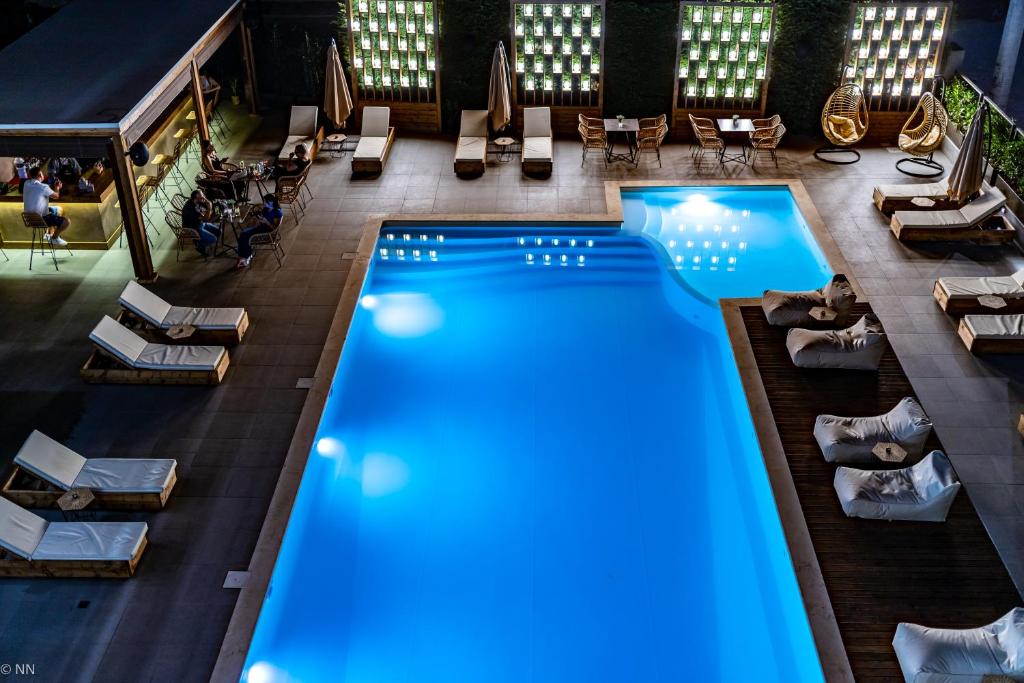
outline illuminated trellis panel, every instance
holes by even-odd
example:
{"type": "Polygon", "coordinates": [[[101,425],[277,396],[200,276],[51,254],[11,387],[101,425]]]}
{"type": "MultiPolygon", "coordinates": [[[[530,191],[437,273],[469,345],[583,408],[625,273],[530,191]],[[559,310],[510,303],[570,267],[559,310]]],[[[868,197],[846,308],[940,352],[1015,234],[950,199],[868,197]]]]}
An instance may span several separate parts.
{"type": "Polygon", "coordinates": [[[436,98],[436,64],[438,27],[435,3],[431,1],[379,0],[353,0],[349,5],[349,21],[353,70],[360,94],[364,99],[418,102],[434,102],[436,98]]]}
{"type": "Polygon", "coordinates": [[[760,109],[768,74],[770,49],[773,36],[774,3],[754,4],[749,3],[717,4],[682,2],[681,7],[680,38],[677,93],[677,107],[692,109],[760,109]]]}
{"type": "Polygon", "coordinates": [[[911,4],[897,4],[866,3],[854,5],[848,36],[845,81],[859,84],[868,97],[870,110],[910,110],[921,93],[931,89],[935,75],[939,72],[939,65],[950,9],[950,3],[911,4]]]}
{"type": "Polygon", "coordinates": [[[598,106],[602,62],[603,2],[513,3],[514,47],[513,55],[517,96],[517,103],[525,105],[576,106],[589,107],[598,106]]]}

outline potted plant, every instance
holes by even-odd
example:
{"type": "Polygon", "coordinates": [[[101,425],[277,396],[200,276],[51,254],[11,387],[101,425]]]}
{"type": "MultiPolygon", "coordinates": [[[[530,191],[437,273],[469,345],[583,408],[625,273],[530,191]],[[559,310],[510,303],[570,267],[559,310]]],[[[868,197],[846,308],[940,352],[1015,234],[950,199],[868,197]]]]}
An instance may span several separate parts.
{"type": "Polygon", "coordinates": [[[237,78],[232,78],[229,83],[230,94],[232,105],[236,106],[240,104],[239,83],[237,78]]]}

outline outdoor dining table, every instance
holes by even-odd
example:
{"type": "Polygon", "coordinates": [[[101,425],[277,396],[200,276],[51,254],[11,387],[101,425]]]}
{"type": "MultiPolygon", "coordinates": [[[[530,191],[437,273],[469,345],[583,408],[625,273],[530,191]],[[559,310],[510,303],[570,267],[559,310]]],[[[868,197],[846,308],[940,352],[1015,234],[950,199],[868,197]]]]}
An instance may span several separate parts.
{"type": "Polygon", "coordinates": [[[625,118],[620,122],[616,119],[603,119],[604,127],[608,140],[606,152],[606,157],[609,162],[622,161],[635,163],[636,148],[635,143],[636,135],[639,131],[639,120],[634,118],[625,118]],[[622,137],[627,145],[627,153],[615,153],[616,137],[622,137]]]}
{"type": "Polygon", "coordinates": [[[231,254],[238,256],[237,246],[239,235],[239,227],[243,225],[256,205],[243,202],[238,203],[228,203],[220,205],[219,218],[220,234],[213,255],[217,257],[231,254]],[[235,238],[235,246],[228,244],[225,240],[229,227],[235,238]]]}
{"type": "Polygon", "coordinates": [[[737,161],[746,164],[747,162],[745,141],[750,133],[755,130],[752,119],[746,118],[720,118],[716,121],[726,145],[722,152],[721,159],[723,163],[727,161],[737,161]],[[740,139],[739,143],[741,148],[740,153],[728,154],[726,150],[730,140],[735,140],[738,136],[740,139]]]}

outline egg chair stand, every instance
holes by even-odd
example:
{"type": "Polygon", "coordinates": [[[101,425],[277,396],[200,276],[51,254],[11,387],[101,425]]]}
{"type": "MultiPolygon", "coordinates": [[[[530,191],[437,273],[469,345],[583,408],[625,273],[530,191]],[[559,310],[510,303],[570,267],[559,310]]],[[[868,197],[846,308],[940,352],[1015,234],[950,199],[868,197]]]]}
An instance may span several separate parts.
{"type": "Polygon", "coordinates": [[[933,159],[934,153],[930,153],[925,157],[908,157],[898,160],[895,165],[898,170],[907,175],[922,178],[928,178],[941,176],[944,172],[944,167],[938,162],[933,159]],[[913,168],[905,168],[904,166],[911,164],[928,170],[917,171],[913,168]]]}
{"type": "Polygon", "coordinates": [[[855,163],[859,161],[861,157],[860,153],[855,149],[848,147],[844,147],[829,145],[820,147],[814,151],[814,157],[820,161],[836,165],[847,165],[855,163]],[[853,158],[832,158],[822,155],[853,155],[853,158]]]}

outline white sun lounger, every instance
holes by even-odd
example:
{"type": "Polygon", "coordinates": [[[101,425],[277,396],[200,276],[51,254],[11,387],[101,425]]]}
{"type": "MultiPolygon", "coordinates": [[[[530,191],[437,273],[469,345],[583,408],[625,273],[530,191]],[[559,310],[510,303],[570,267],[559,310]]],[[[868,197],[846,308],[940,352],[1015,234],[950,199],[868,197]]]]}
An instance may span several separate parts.
{"type": "Polygon", "coordinates": [[[79,372],[86,382],[96,383],[195,384],[219,384],[227,370],[230,356],[224,346],[172,345],[150,343],[108,316],[104,316],[89,335],[96,349],[79,372]]]}
{"type": "Polygon", "coordinates": [[[454,172],[458,175],[472,175],[484,173],[487,148],[487,122],[488,114],[487,110],[463,110],[461,114],[461,120],[454,161],[454,172]]]}
{"type": "Polygon", "coordinates": [[[311,160],[315,158],[323,139],[323,128],[317,126],[318,114],[318,106],[292,106],[291,110],[288,135],[278,155],[279,160],[286,161],[297,145],[304,144],[311,160]]]}
{"type": "Polygon", "coordinates": [[[1008,276],[986,277],[943,277],[936,280],[933,290],[933,294],[941,309],[952,315],[963,315],[971,313],[985,314],[990,313],[1024,313],[1024,268],[1008,276]],[[994,296],[1004,299],[1006,307],[994,309],[983,306],[977,299],[982,296],[994,296]]]}
{"type": "Polygon", "coordinates": [[[849,517],[872,519],[940,522],[944,520],[961,485],[958,480],[947,457],[940,451],[933,451],[918,463],[910,467],[896,470],[863,470],[844,467],[837,468],[834,479],[834,486],[844,513],[849,517]]]}
{"type": "Polygon", "coordinates": [[[826,461],[841,463],[878,463],[872,451],[878,443],[896,443],[906,450],[908,455],[915,458],[922,454],[926,441],[932,430],[932,423],[918,402],[913,397],[905,397],[890,411],[882,415],[866,417],[842,417],[825,414],[817,416],[813,432],[826,461]]]}
{"type": "Polygon", "coordinates": [[[787,335],[786,346],[795,365],[802,368],[827,368],[857,370],[877,370],[886,347],[886,336],[879,320],[873,315],[867,314],[852,326],[839,330],[811,330],[799,328],[790,329],[787,335]]]}
{"type": "Polygon", "coordinates": [[[965,315],[958,324],[957,334],[971,353],[1024,353],[1024,314],[985,315],[965,315]]]}
{"type": "Polygon", "coordinates": [[[353,153],[352,162],[352,172],[363,174],[378,174],[382,172],[395,138],[395,128],[390,126],[390,107],[367,106],[362,108],[362,121],[360,138],[353,153]]]}
{"type": "Polygon", "coordinates": [[[153,459],[85,458],[62,444],[38,431],[32,431],[14,459],[14,472],[5,480],[2,491],[3,496],[25,507],[55,507],[59,497],[72,488],[89,488],[96,498],[89,509],[107,509],[158,510],[163,508],[176,482],[176,461],[172,459],[153,459]],[[25,485],[43,482],[45,487],[25,485]]]}
{"type": "Polygon", "coordinates": [[[982,683],[987,676],[995,677],[1003,676],[1015,681],[1024,680],[1024,609],[1017,607],[993,623],[978,628],[962,629],[932,628],[910,623],[899,623],[892,642],[906,683],[982,683]]]}
{"type": "Polygon", "coordinates": [[[118,302],[125,309],[152,328],[165,331],[177,326],[190,325],[196,330],[187,340],[193,342],[205,342],[230,346],[235,345],[240,342],[249,325],[249,320],[245,309],[236,307],[226,308],[181,307],[173,306],[146,288],[130,279],[119,297],[118,302]]]}
{"type": "Polygon", "coordinates": [[[524,118],[523,139],[521,158],[522,170],[524,174],[550,175],[553,168],[553,144],[551,122],[551,111],[549,107],[533,107],[523,109],[524,118]]]}
{"type": "Polygon", "coordinates": [[[888,215],[898,208],[909,208],[913,199],[922,198],[937,202],[948,199],[948,179],[943,179],[938,181],[926,183],[906,183],[878,185],[874,187],[873,200],[878,210],[888,215]]]}
{"type": "Polygon", "coordinates": [[[0,576],[13,577],[129,577],[133,574],[147,544],[147,524],[140,522],[50,522],[4,498],[0,498],[0,548],[5,552],[0,562],[0,576]]]}
{"type": "Polygon", "coordinates": [[[1013,240],[1015,233],[1014,228],[1004,221],[1000,229],[982,229],[980,224],[1003,208],[1006,202],[1005,196],[997,189],[991,188],[961,208],[935,211],[897,211],[893,214],[890,225],[891,230],[900,241],[976,241],[992,243],[1003,243],[1013,240]]]}
{"type": "Polygon", "coordinates": [[[855,302],[856,296],[849,281],[845,275],[837,273],[827,285],[816,290],[797,292],[790,292],[775,290],[765,290],[762,297],[762,306],[767,320],[772,325],[788,327],[810,326],[823,322],[811,316],[810,311],[816,308],[824,308],[836,315],[831,322],[838,326],[844,324],[850,309],[855,302]]]}

